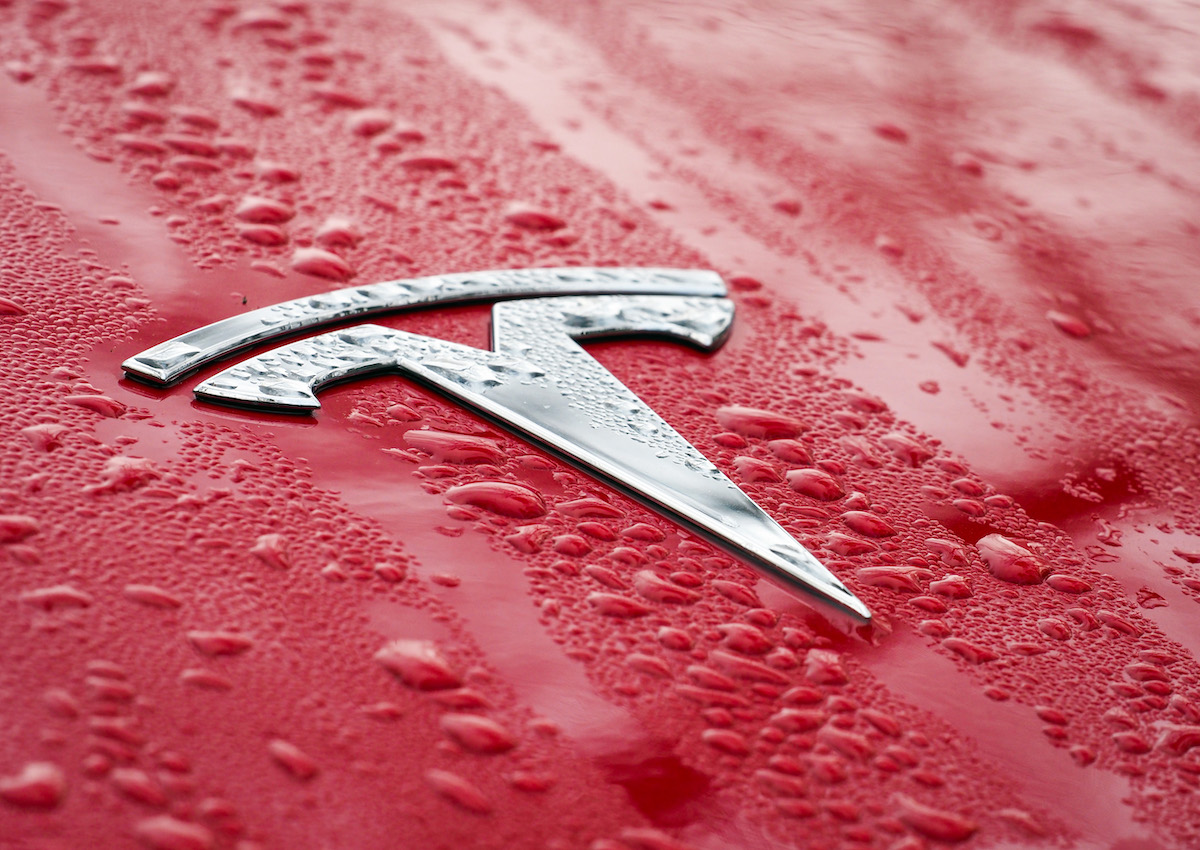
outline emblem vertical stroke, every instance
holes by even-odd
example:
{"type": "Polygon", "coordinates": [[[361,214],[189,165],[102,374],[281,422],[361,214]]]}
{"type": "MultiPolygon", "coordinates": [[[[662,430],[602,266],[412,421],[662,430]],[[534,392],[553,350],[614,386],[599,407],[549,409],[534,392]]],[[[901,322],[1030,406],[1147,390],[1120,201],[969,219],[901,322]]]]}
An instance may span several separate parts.
{"type": "Polygon", "coordinates": [[[362,324],[298,340],[242,361],[199,384],[196,397],[214,403],[306,414],[320,407],[315,393],[329,384],[371,374],[396,373],[430,387],[645,502],[667,516],[711,538],[735,554],[789,581],[843,614],[865,623],[871,612],[839,580],[673,428],[580,347],[579,341],[637,335],[669,337],[711,351],[723,343],[735,316],[722,279],[713,272],[664,269],[578,269],[573,268],[489,272],[388,282],[298,299],[224,320],[164,342],[122,364],[129,376],[158,384],[172,385],[195,370],[253,345],[365,316],[465,301],[497,301],[492,310],[492,352],[375,325],[362,324]]]}

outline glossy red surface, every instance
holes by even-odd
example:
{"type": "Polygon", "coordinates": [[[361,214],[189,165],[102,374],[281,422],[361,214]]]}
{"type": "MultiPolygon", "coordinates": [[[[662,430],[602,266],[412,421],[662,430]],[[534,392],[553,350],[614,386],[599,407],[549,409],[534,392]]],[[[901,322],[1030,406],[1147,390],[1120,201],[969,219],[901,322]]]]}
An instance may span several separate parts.
{"type": "MultiPolygon", "coordinates": [[[[1200,351],[1197,11],[1188,4],[861,4],[368,0],[254,4],[0,0],[0,333],[7,367],[0,379],[0,643],[0,847],[278,848],[283,847],[888,848],[1189,848],[1200,842],[1200,502],[1200,351]],[[714,267],[728,278],[739,312],[730,342],[712,356],[659,341],[608,342],[589,349],[823,560],[876,612],[873,628],[857,632],[824,619],[805,600],[639,505],[420,388],[389,378],[332,388],[314,419],[231,412],[191,401],[192,385],[159,391],[121,379],[122,359],[207,321],[344,284],[467,270],[573,264],[714,267]],[[777,440],[736,408],[756,408],[803,423],[799,436],[777,440]]],[[[488,309],[464,307],[391,317],[394,326],[486,348],[488,309]]]]}

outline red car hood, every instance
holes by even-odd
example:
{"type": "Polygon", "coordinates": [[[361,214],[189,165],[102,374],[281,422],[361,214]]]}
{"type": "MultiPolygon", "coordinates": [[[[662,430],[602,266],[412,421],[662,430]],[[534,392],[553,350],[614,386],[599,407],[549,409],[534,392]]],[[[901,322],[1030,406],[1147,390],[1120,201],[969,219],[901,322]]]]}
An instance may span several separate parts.
{"type": "MultiPolygon", "coordinates": [[[[25,848],[522,847],[658,850],[662,848],[1195,847],[1200,840],[1200,523],[1198,159],[1197,9],[1017,4],[894,4],[445,2],[105,3],[94,0],[0,2],[0,333],[7,356],[0,417],[0,635],[7,650],[0,676],[0,846],[25,848]],[[464,271],[567,266],[713,268],[726,278],[737,310],[731,338],[714,353],[651,338],[590,344],[588,351],[741,487],[872,610],[872,624],[859,628],[665,516],[431,391],[397,378],[371,378],[327,390],[314,417],[237,411],[194,401],[191,390],[227,363],[158,389],[123,377],[122,361],[171,337],[242,312],[341,287],[464,271]],[[453,495],[472,483],[520,496],[525,507],[453,495]]],[[[486,304],[373,317],[377,324],[488,349],[486,304]]]]}

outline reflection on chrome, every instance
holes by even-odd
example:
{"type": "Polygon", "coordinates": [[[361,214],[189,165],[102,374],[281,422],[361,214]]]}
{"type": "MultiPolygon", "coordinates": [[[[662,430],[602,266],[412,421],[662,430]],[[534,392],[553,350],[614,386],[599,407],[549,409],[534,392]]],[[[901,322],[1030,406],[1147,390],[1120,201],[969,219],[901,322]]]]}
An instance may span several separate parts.
{"type": "Polygon", "coordinates": [[[554,291],[557,296],[502,302],[493,306],[492,352],[375,325],[359,325],[294,342],[240,362],[198,385],[195,395],[210,402],[302,413],[320,408],[315,393],[326,385],[370,374],[394,372],[422,383],[475,410],[717,541],[734,553],[792,582],[851,619],[868,622],[871,612],[840,581],[654,411],[581,348],[577,342],[619,336],[656,334],[712,351],[724,341],[735,315],[720,277],[712,272],[653,269],[561,269],[476,274],[387,283],[302,299],[226,320],[156,346],[123,364],[128,372],[166,384],[218,357],[264,340],[363,314],[472,299],[496,299],[554,291]],[[438,292],[433,280],[450,288],[438,292]]]}

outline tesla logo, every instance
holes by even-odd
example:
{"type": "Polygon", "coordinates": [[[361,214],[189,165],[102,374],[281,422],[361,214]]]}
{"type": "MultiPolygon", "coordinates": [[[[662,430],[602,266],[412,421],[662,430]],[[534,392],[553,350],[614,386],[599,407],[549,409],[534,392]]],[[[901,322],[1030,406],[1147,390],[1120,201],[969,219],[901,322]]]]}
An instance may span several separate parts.
{"type": "Polygon", "coordinates": [[[870,612],[842,583],[666,422],[581,348],[578,341],[633,335],[662,335],[712,351],[724,341],[735,315],[723,281],[715,272],[690,270],[569,268],[485,272],[396,281],[345,289],[286,302],[221,321],[160,344],[126,361],[122,366],[131,377],[171,386],[193,371],[251,345],[370,315],[465,301],[493,300],[491,352],[371,324],[361,324],[301,339],[247,359],[200,383],[196,397],[214,403],[308,413],[320,407],[315,392],[328,384],[379,372],[397,373],[424,384],[499,423],[721,543],[736,554],[791,581],[842,612],[865,622],[870,612]]]}

